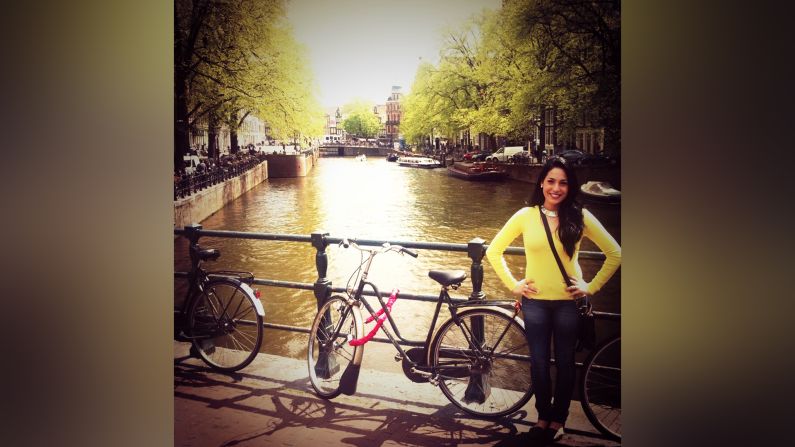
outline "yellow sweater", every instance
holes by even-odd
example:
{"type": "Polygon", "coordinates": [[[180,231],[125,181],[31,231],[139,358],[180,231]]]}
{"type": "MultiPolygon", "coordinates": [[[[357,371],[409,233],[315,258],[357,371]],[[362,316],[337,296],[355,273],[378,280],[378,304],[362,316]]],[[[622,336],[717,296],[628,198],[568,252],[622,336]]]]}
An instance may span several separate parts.
{"type": "MultiPolygon", "coordinates": [[[[509,270],[503,256],[503,252],[516,237],[523,235],[526,260],[525,277],[535,281],[534,285],[539,291],[538,295],[531,297],[536,299],[555,300],[571,298],[566,290],[566,286],[549,245],[538,208],[538,206],[522,208],[514,214],[497,234],[485,254],[501,281],[512,291],[517,282],[509,270]]],[[[606,256],[604,263],[587,287],[587,294],[593,294],[600,290],[621,264],[621,248],[614,238],[609,234],[598,220],[587,210],[583,209],[584,226],[583,235],[593,241],[606,256]]],[[[574,257],[570,258],[566,253],[556,231],[552,231],[553,241],[565,270],[569,276],[582,280],[582,270],[578,261],[578,257],[581,240],[576,243],[574,257]]]]}

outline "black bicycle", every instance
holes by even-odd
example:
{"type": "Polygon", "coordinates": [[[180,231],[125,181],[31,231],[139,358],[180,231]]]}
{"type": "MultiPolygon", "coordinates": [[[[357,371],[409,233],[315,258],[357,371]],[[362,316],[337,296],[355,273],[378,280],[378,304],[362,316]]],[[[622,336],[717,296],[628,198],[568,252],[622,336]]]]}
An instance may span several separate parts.
{"type": "Polygon", "coordinates": [[[579,384],[582,408],[591,423],[604,434],[613,439],[621,440],[621,352],[620,341],[620,335],[609,338],[596,347],[589,355],[583,364],[583,370],[579,384]]]}
{"type": "Polygon", "coordinates": [[[343,386],[354,386],[363,355],[364,342],[372,333],[365,336],[361,307],[366,308],[372,320],[388,320],[391,332],[381,328],[398,352],[395,359],[403,362],[404,371],[410,380],[436,385],[454,405],[473,415],[494,417],[508,415],[518,410],[528,402],[533,392],[530,376],[529,347],[522,320],[516,316],[521,308],[517,301],[470,300],[459,303],[452,303],[448,289],[457,289],[468,275],[464,271],[432,270],[428,275],[442,286],[425,341],[410,341],[402,337],[377,287],[366,279],[375,255],[392,251],[417,257],[417,253],[397,245],[384,244],[381,248],[363,248],[344,239],[340,245],[356,247],[362,253],[362,261],[354,273],[356,289],[347,288],[347,296],[333,294],[320,308],[312,324],[308,345],[308,367],[311,384],[319,397],[330,399],[343,392],[343,386]],[[371,287],[382,308],[377,312],[363,297],[365,286],[371,287]],[[433,336],[442,303],[446,304],[451,316],[433,336]],[[396,340],[397,336],[404,344],[416,346],[406,351],[396,340]]]}
{"type": "Polygon", "coordinates": [[[176,340],[192,342],[191,353],[199,357],[211,367],[219,371],[230,372],[238,371],[251,363],[258,353],[263,339],[263,330],[262,326],[264,311],[259,298],[259,292],[251,288],[254,277],[250,272],[226,271],[206,272],[201,266],[202,261],[215,261],[220,255],[220,250],[203,248],[191,242],[190,253],[192,267],[189,273],[189,288],[180,310],[176,312],[175,318],[176,340]]]}

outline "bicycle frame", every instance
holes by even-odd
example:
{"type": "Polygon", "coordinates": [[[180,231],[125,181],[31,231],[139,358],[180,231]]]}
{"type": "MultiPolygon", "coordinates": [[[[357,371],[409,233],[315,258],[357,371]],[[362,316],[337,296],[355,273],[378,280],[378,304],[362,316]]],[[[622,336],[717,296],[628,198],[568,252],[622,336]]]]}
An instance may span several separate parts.
{"type": "MultiPolygon", "coordinates": [[[[517,301],[460,300],[451,298],[449,289],[456,290],[468,276],[461,270],[431,270],[428,275],[442,286],[433,313],[429,316],[424,340],[408,340],[401,334],[397,322],[390,313],[400,289],[394,288],[388,300],[368,278],[370,268],[376,254],[392,251],[417,257],[417,253],[398,245],[383,244],[381,248],[361,248],[353,241],[354,246],[362,253],[359,265],[352,273],[344,289],[346,296],[332,295],[321,305],[313,321],[308,344],[307,357],[311,385],[320,397],[330,399],[342,393],[353,395],[363,359],[364,346],[381,329],[388,340],[380,339],[376,341],[391,343],[397,352],[394,360],[402,362],[402,369],[408,379],[417,383],[425,382],[438,387],[452,403],[466,412],[478,416],[502,416],[513,413],[523,406],[532,397],[532,385],[529,375],[529,365],[504,360],[529,360],[529,346],[521,319],[517,317],[519,306],[517,301]],[[443,303],[451,315],[439,318],[443,303]],[[364,298],[365,293],[376,297],[378,305],[364,298]],[[375,322],[374,326],[364,329],[364,322],[375,322]],[[367,310],[370,317],[365,319],[363,308],[367,310]],[[492,394],[492,386],[501,391],[492,394]],[[387,320],[391,331],[384,327],[387,320]],[[373,292],[364,292],[368,286],[373,292]]],[[[342,239],[340,245],[349,247],[349,239],[342,239]]]]}
{"type": "MultiPolygon", "coordinates": [[[[430,350],[434,332],[441,308],[443,302],[447,304],[451,317],[461,329],[467,341],[474,349],[477,355],[484,355],[484,351],[480,343],[473,342],[478,338],[477,329],[470,328],[460,322],[457,316],[458,309],[469,307],[488,307],[501,311],[505,308],[513,309],[513,314],[509,317],[516,318],[520,308],[517,301],[502,301],[474,300],[457,304],[453,303],[448,292],[448,287],[442,287],[428,330],[425,341],[409,340],[402,336],[376,285],[366,279],[375,256],[379,252],[375,250],[367,250],[369,258],[362,264],[361,277],[352,296],[348,296],[358,305],[364,305],[373,320],[377,318],[377,312],[363,297],[364,289],[367,285],[372,289],[391,328],[395,335],[394,336],[382,326],[381,329],[398,352],[401,359],[406,359],[413,367],[425,370],[431,369],[431,373],[436,373],[435,368],[430,367],[430,350]],[[401,345],[400,342],[409,346],[424,347],[426,354],[422,362],[418,362],[411,359],[401,345]],[[399,343],[395,338],[400,339],[399,343]]],[[[340,320],[339,325],[345,320],[353,307],[348,307],[340,320]]],[[[339,338],[340,326],[334,328],[332,339],[339,338]]],[[[498,339],[497,344],[502,340],[510,326],[506,326],[505,330],[498,339]]]]}

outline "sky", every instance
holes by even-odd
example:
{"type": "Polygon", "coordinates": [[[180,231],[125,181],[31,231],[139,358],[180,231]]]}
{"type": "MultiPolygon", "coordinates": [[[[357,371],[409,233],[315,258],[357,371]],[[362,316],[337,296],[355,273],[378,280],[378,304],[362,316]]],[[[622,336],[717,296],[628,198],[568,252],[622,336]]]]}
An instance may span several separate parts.
{"type": "Polygon", "coordinates": [[[358,98],[378,104],[385,103],[393,86],[401,86],[403,93],[408,93],[419,63],[423,61],[438,62],[438,53],[443,41],[443,33],[446,28],[456,28],[474,14],[484,9],[496,10],[501,6],[500,0],[288,0],[288,20],[292,23],[295,39],[307,47],[309,60],[313,70],[319,103],[325,108],[341,106],[358,98]]]}

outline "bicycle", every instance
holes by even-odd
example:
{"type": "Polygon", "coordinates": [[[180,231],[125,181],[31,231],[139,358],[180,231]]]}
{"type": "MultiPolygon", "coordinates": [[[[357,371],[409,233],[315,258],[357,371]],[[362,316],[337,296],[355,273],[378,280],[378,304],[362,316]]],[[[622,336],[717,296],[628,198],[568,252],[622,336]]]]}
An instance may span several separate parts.
{"type": "Polygon", "coordinates": [[[454,305],[447,290],[456,290],[467,277],[466,272],[458,270],[431,270],[428,275],[442,286],[425,342],[404,340],[376,285],[366,280],[375,255],[392,251],[417,257],[417,253],[403,247],[386,243],[380,248],[366,249],[344,238],[340,245],[352,246],[361,252],[361,262],[347,283],[356,276],[356,290],[346,286],[347,296],[333,294],[321,306],[311,326],[307,356],[310,381],[317,395],[326,399],[334,398],[344,391],[343,386],[355,389],[355,382],[363,356],[364,345],[361,341],[364,334],[361,306],[366,308],[372,320],[388,321],[394,335],[405,343],[420,349],[405,351],[388,329],[381,328],[398,352],[395,361],[403,361],[404,371],[411,381],[430,383],[439,387],[445,396],[457,407],[476,416],[498,417],[514,413],[527,403],[533,392],[530,376],[529,347],[522,320],[516,316],[521,308],[517,301],[470,300],[454,305]],[[372,288],[381,307],[377,313],[363,297],[365,285],[372,288]],[[434,337],[434,330],[443,302],[452,316],[442,324],[434,337]]]}
{"type": "Polygon", "coordinates": [[[590,352],[583,364],[583,371],[579,382],[580,402],[585,413],[590,422],[602,433],[611,438],[617,440],[621,440],[621,373],[620,362],[621,358],[620,335],[616,335],[599,344],[594,350],[590,352]]]}
{"type": "Polygon", "coordinates": [[[191,354],[200,358],[208,365],[214,369],[225,372],[238,371],[251,363],[258,353],[262,342],[263,332],[262,324],[264,313],[259,291],[251,288],[254,277],[250,272],[226,271],[206,272],[201,266],[202,261],[216,261],[220,255],[220,250],[203,248],[192,241],[189,248],[192,269],[189,273],[189,288],[180,309],[175,315],[175,340],[192,342],[191,354]]]}

